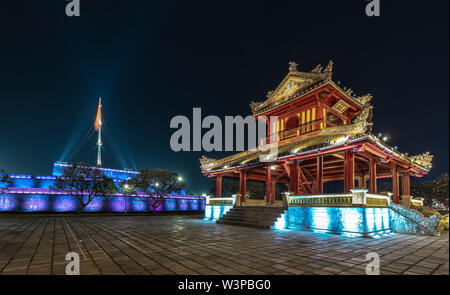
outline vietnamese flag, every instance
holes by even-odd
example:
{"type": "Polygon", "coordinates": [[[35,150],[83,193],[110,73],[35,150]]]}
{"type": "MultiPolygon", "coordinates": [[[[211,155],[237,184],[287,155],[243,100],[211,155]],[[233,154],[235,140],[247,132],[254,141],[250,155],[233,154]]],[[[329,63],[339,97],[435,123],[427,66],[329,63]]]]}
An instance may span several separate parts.
{"type": "Polygon", "coordinates": [[[95,121],[95,125],[94,126],[96,131],[99,131],[99,126],[101,123],[101,99],[100,97],[99,101],[97,113],[95,121]]]}

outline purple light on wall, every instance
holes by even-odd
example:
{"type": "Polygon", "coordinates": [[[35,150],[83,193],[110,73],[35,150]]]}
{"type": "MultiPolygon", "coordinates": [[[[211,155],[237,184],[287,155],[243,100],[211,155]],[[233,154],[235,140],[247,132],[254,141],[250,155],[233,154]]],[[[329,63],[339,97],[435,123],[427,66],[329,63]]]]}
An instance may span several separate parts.
{"type": "MultiPolygon", "coordinates": [[[[102,211],[104,198],[98,197],[96,198],[94,198],[84,209],[84,211],[89,212],[97,212],[102,211]]],[[[88,200],[88,197],[84,197],[83,203],[84,202],[85,204],[88,200]]]]}
{"type": "Polygon", "coordinates": [[[43,195],[28,195],[24,197],[23,207],[22,211],[28,212],[39,211],[49,211],[49,196],[43,195]]]}
{"type": "Polygon", "coordinates": [[[125,210],[125,206],[126,198],[124,197],[115,197],[117,198],[113,198],[110,202],[111,202],[111,210],[114,212],[124,212],[125,210]]]}
{"type": "Polygon", "coordinates": [[[58,196],[55,203],[55,211],[59,212],[76,211],[76,210],[78,207],[79,202],[75,197],[69,196],[58,196]]]}
{"type": "MultiPolygon", "coordinates": [[[[164,206],[166,211],[172,211],[176,210],[176,199],[165,199],[164,202],[164,206]]],[[[161,211],[162,206],[160,206],[155,210],[157,211],[161,211]]],[[[183,200],[178,200],[181,201],[183,200]]]]}
{"type": "MultiPolygon", "coordinates": [[[[13,212],[28,211],[53,211],[58,212],[71,211],[75,211],[81,207],[76,197],[69,195],[68,192],[60,191],[56,191],[48,188],[54,177],[39,176],[35,179],[20,175],[21,176],[15,176],[17,180],[34,181],[36,186],[34,187],[8,187],[0,200],[0,211],[9,211],[13,212]]],[[[200,196],[188,196],[184,195],[170,194],[155,211],[194,210],[200,210],[205,208],[205,198],[200,196]]],[[[96,198],[86,207],[84,211],[91,212],[122,212],[125,210],[124,197],[120,192],[116,192],[115,197],[102,197],[96,198]]],[[[150,206],[137,197],[129,197],[127,203],[127,212],[137,211],[148,212],[152,210],[150,206]]]]}
{"type": "Polygon", "coordinates": [[[179,210],[185,211],[183,210],[188,210],[189,206],[189,204],[191,200],[184,199],[180,199],[178,200],[179,210]]]}
{"type": "Polygon", "coordinates": [[[147,204],[139,199],[137,198],[133,198],[131,205],[133,211],[147,211],[147,204]]]}
{"type": "Polygon", "coordinates": [[[193,210],[199,210],[199,200],[190,200],[190,209],[193,210]]]}
{"type": "Polygon", "coordinates": [[[0,196],[0,211],[12,211],[16,207],[16,203],[17,201],[15,197],[11,195],[3,194],[1,195],[0,196]]]}

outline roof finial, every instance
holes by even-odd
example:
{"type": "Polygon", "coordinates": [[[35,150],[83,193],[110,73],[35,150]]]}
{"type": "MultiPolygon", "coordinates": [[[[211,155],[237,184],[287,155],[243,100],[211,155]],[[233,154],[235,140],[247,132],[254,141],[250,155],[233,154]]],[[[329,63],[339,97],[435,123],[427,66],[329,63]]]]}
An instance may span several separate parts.
{"type": "Polygon", "coordinates": [[[327,66],[324,71],[326,73],[328,73],[327,78],[329,80],[331,80],[332,76],[333,65],[333,61],[331,60],[330,60],[327,66]]]}
{"type": "Polygon", "coordinates": [[[325,70],[325,72],[332,72],[333,68],[333,62],[334,61],[330,60],[325,70]]]}
{"type": "Polygon", "coordinates": [[[295,62],[291,62],[293,61],[289,62],[289,71],[291,72],[295,72],[299,71],[297,69],[298,64],[295,62]]]}

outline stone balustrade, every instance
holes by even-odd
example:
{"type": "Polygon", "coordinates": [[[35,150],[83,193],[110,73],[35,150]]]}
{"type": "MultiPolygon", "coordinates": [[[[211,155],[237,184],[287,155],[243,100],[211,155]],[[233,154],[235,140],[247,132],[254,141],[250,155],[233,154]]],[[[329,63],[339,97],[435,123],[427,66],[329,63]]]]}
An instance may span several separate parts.
{"type": "Polygon", "coordinates": [[[285,195],[287,205],[290,206],[336,207],[389,207],[390,201],[388,197],[379,195],[371,194],[367,194],[368,190],[364,189],[352,189],[351,193],[337,194],[309,195],[295,196],[285,195]]]}

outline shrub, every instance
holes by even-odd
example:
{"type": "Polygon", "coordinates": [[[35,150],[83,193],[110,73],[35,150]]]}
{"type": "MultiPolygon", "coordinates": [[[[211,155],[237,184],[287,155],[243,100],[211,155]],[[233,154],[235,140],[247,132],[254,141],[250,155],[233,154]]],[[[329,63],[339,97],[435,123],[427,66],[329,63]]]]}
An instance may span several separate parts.
{"type": "Polygon", "coordinates": [[[418,211],[426,218],[430,217],[434,215],[440,215],[440,213],[436,210],[432,208],[424,206],[420,206],[422,207],[415,207],[411,208],[414,209],[418,211]]]}
{"type": "Polygon", "coordinates": [[[438,230],[441,231],[445,230],[448,231],[449,229],[449,214],[447,214],[443,216],[438,226],[438,230]]]}

